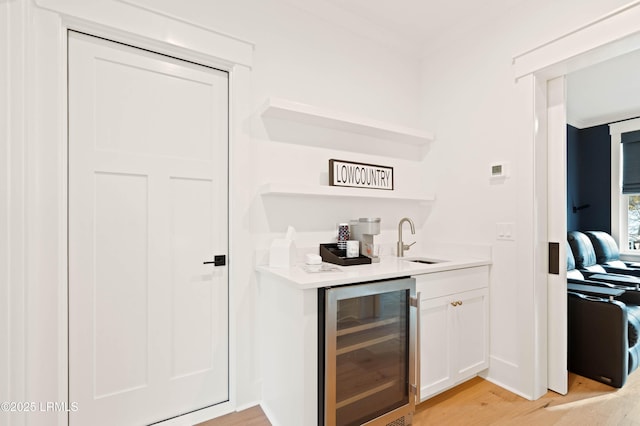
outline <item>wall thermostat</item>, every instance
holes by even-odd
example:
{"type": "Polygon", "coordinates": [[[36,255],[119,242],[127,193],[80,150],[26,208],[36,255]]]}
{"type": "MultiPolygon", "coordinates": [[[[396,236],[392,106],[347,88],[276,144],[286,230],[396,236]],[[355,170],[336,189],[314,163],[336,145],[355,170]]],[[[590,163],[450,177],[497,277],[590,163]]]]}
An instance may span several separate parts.
{"type": "Polygon", "coordinates": [[[508,177],[508,165],[510,165],[506,162],[502,162],[498,163],[495,163],[491,164],[490,177],[493,178],[504,178],[508,177]]]}

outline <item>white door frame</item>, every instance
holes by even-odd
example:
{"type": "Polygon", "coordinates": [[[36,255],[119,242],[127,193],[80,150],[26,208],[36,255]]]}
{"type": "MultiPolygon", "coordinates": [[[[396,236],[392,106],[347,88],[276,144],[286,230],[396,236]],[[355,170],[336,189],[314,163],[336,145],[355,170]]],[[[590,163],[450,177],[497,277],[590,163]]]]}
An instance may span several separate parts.
{"type": "Polygon", "coordinates": [[[568,392],[567,347],[567,303],[566,234],[567,230],[566,199],[566,168],[566,136],[567,132],[566,111],[566,77],[562,76],[547,81],[546,107],[547,167],[547,237],[550,251],[552,244],[558,244],[557,250],[558,268],[557,273],[548,273],[547,278],[547,301],[548,305],[547,330],[548,335],[547,358],[547,388],[563,395],[568,392]]]}
{"type": "MultiPolygon", "coordinates": [[[[230,74],[230,112],[229,193],[243,193],[232,189],[236,185],[246,185],[250,159],[243,153],[250,152],[250,136],[245,127],[251,115],[250,78],[254,44],[121,1],[102,2],[95,6],[72,0],[21,0],[4,5],[12,24],[10,29],[11,89],[9,103],[17,112],[11,116],[11,127],[14,137],[10,142],[15,160],[11,168],[13,213],[10,222],[14,235],[9,243],[12,254],[11,306],[9,323],[11,356],[8,363],[11,374],[7,399],[17,401],[49,401],[68,402],[67,303],[67,133],[66,126],[67,30],[72,29],[225,70],[230,74]]],[[[251,204],[250,196],[239,195],[229,199],[229,263],[230,402],[211,411],[173,420],[171,424],[192,424],[258,401],[260,389],[255,385],[254,348],[236,338],[238,334],[251,335],[251,317],[236,314],[240,310],[249,311],[253,308],[242,295],[250,284],[253,265],[240,248],[251,246],[251,235],[236,218],[244,218],[251,204]]],[[[62,411],[48,414],[60,425],[67,425],[68,413],[62,411]]],[[[26,422],[27,413],[16,413],[11,422],[26,422]]]]}
{"type": "MultiPolygon", "coordinates": [[[[566,164],[557,162],[551,165],[546,157],[546,150],[567,149],[557,145],[566,143],[566,136],[557,134],[549,136],[545,130],[548,119],[547,96],[558,96],[557,88],[549,85],[551,81],[579,69],[640,49],[640,33],[637,23],[640,19],[640,1],[636,0],[629,4],[591,22],[574,31],[514,57],[514,74],[517,81],[529,88],[520,91],[523,102],[536,105],[527,125],[533,134],[534,152],[533,176],[528,176],[534,183],[534,197],[524,202],[535,210],[530,236],[534,236],[532,243],[524,252],[533,254],[533,286],[536,321],[534,325],[537,332],[533,342],[535,355],[531,365],[535,375],[532,386],[532,398],[536,399],[543,395],[550,384],[548,359],[549,339],[547,325],[552,319],[548,310],[547,295],[548,277],[545,257],[540,252],[541,248],[547,247],[547,213],[559,216],[566,217],[566,206],[556,206],[556,211],[546,211],[550,196],[546,184],[548,176],[560,176],[566,174],[566,164]],[[539,129],[540,117],[544,117],[543,128],[539,129]]],[[[531,150],[522,149],[519,160],[524,164],[532,164],[526,156],[531,150]]],[[[566,132],[566,118],[563,124],[558,122],[553,126],[557,132],[566,132]]],[[[566,265],[561,259],[560,268],[566,274],[566,265]]],[[[562,240],[560,254],[564,253],[562,240]]]]}

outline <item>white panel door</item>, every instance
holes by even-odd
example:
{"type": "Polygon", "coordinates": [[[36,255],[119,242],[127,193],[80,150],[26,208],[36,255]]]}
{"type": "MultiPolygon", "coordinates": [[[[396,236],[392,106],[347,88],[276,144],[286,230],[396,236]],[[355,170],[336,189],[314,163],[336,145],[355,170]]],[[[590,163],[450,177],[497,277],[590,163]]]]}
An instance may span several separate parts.
{"type": "Polygon", "coordinates": [[[69,65],[69,397],[80,409],[69,416],[71,425],[136,425],[153,423],[228,400],[228,267],[202,263],[228,252],[227,184],[228,134],[228,73],[85,35],[69,33],[69,65]]]}

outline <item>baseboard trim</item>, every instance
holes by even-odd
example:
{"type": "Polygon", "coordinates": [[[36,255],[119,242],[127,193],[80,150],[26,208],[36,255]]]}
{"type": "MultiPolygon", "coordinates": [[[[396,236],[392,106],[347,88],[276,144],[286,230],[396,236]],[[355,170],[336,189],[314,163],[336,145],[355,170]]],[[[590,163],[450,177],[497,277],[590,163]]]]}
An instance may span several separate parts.
{"type": "Polygon", "coordinates": [[[265,415],[271,424],[273,426],[280,426],[280,424],[275,421],[274,422],[274,417],[269,409],[264,403],[265,402],[261,402],[260,405],[265,415]]]}
{"type": "Polygon", "coordinates": [[[192,426],[195,424],[204,422],[236,411],[234,405],[230,402],[227,402],[219,404],[186,414],[166,420],[155,424],[161,426],[192,426]]]}
{"type": "Polygon", "coordinates": [[[521,391],[518,386],[519,383],[514,382],[522,375],[521,369],[518,365],[500,358],[494,356],[490,356],[490,368],[481,374],[479,375],[488,381],[509,391],[528,400],[533,400],[532,395],[526,393],[521,391]]]}
{"type": "Polygon", "coordinates": [[[256,406],[261,406],[261,401],[252,401],[254,402],[250,402],[237,406],[236,407],[235,411],[238,412],[246,410],[252,408],[256,406]]]}

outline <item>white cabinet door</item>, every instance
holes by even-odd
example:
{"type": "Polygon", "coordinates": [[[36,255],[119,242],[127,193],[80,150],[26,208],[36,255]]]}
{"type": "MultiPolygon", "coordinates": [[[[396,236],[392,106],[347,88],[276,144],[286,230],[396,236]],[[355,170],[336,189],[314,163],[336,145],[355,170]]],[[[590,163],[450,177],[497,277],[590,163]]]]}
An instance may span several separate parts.
{"type": "Polygon", "coordinates": [[[453,330],[451,329],[449,296],[433,299],[426,299],[421,292],[419,322],[420,334],[419,338],[420,346],[420,386],[419,393],[421,402],[425,398],[451,386],[454,379],[452,375],[453,370],[452,366],[453,360],[451,351],[452,347],[451,340],[453,336],[453,330]]]}
{"type": "Polygon", "coordinates": [[[419,377],[419,402],[473,377],[488,366],[488,269],[484,267],[462,270],[422,275],[416,277],[420,298],[419,335],[420,354],[419,377]]]}
{"type": "Polygon", "coordinates": [[[456,295],[451,303],[450,316],[454,347],[452,352],[456,354],[454,368],[454,381],[458,382],[475,374],[488,366],[488,354],[487,341],[488,320],[487,297],[488,293],[486,289],[480,289],[456,295]]]}
{"type": "Polygon", "coordinates": [[[70,425],[116,425],[149,424],[228,400],[228,282],[226,266],[202,265],[216,255],[227,255],[228,242],[227,207],[228,83],[227,73],[100,39],[72,33],[69,37],[69,398],[81,408],[70,414],[70,425]]]}

